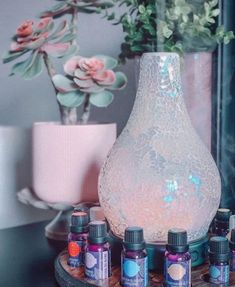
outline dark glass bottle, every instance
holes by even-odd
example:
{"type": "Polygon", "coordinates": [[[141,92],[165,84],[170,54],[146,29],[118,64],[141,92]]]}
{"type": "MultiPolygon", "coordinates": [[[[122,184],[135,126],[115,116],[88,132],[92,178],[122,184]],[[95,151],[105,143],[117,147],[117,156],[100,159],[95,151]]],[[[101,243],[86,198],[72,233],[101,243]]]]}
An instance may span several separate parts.
{"type": "Polygon", "coordinates": [[[232,229],[231,232],[230,241],[229,239],[230,255],[230,271],[234,272],[235,270],[235,229],[232,229]]]}
{"type": "Polygon", "coordinates": [[[73,212],[71,219],[70,233],[68,235],[68,255],[69,253],[68,261],[68,265],[72,266],[73,267],[77,267],[83,265],[84,265],[84,260],[86,241],[87,243],[88,230],[88,226],[89,218],[87,213],[85,212],[73,212]]]}
{"type": "Polygon", "coordinates": [[[228,209],[220,208],[219,210],[218,208],[216,215],[214,219],[214,226],[213,233],[218,236],[226,236],[229,232],[229,219],[232,214],[232,212],[228,209]]]}
{"type": "Polygon", "coordinates": [[[229,257],[230,259],[229,243],[227,238],[220,236],[215,236],[210,239],[209,244],[209,259],[210,263],[209,270],[210,282],[214,284],[228,284],[229,282],[229,257]]]}
{"type": "Polygon", "coordinates": [[[87,278],[94,280],[101,280],[106,279],[111,276],[111,251],[110,246],[107,240],[107,227],[105,221],[92,221],[89,225],[88,241],[85,254],[85,274],[87,278]]]}
{"type": "Polygon", "coordinates": [[[168,231],[168,242],[166,246],[165,258],[164,271],[164,286],[171,287],[175,286],[190,287],[191,285],[191,257],[189,251],[188,253],[189,247],[187,243],[187,232],[182,229],[175,228],[168,231]]]}
{"type": "Polygon", "coordinates": [[[121,281],[123,287],[144,287],[148,286],[148,260],[147,253],[145,249],[145,243],[143,233],[143,229],[139,227],[128,227],[125,231],[124,239],[123,244],[123,250],[121,254],[121,281]]]}

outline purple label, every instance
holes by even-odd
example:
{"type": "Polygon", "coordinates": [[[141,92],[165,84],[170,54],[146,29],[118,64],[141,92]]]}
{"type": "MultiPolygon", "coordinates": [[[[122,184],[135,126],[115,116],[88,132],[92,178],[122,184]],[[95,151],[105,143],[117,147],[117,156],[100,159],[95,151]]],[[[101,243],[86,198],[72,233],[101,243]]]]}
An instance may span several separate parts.
{"type": "Polygon", "coordinates": [[[210,282],[213,283],[218,284],[225,283],[229,282],[229,265],[221,265],[223,266],[217,265],[210,265],[209,272],[210,278],[210,282]]]}
{"type": "Polygon", "coordinates": [[[166,286],[191,286],[191,260],[186,261],[182,262],[173,262],[169,260],[166,257],[165,266],[165,280],[166,286]]]}
{"type": "Polygon", "coordinates": [[[84,265],[84,260],[85,248],[86,242],[84,241],[76,241],[70,240],[68,243],[68,252],[69,256],[68,261],[68,265],[72,266],[73,267],[78,267],[82,265],[84,265]]]}
{"type": "Polygon", "coordinates": [[[85,273],[88,278],[95,280],[105,279],[109,277],[111,272],[111,262],[110,258],[111,256],[110,251],[96,252],[87,251],[85,255],[85,273]]]}
{"type": "Polygon", "coordinates": [[[148,286],[148,266],[147,257],[139,259],[132,259],[123,257],[121,262],[122,266],[121,265],[122,273],[122,286],[125,287],[144,287],[148,286]]]}

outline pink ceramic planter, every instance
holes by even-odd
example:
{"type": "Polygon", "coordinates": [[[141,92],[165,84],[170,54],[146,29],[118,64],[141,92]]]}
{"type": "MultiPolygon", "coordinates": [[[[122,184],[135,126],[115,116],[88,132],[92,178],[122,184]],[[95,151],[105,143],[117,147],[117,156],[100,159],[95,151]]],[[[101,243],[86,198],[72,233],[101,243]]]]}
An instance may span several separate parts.
{"type": "Polygon", "coordinates": [[[116,138],[116,123],[106,124],[99,124],[77,125],[66,126],[56,123],[48,123],[35,123],[33,127],[33,188],[37,196],[41,199],[47,202],[75,204],[84,201],[98,201],[97,183],[100,169],[104,161],[116,138]]]}

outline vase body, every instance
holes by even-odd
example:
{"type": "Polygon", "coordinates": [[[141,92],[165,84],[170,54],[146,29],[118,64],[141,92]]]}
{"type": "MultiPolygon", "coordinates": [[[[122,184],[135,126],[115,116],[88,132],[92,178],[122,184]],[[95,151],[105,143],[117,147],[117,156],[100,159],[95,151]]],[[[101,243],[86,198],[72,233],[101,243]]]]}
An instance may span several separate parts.
{"type": "MultiPolygon", "coordinates": [[[[212,117],[212,53],[208,52],[197,52],[193,53],[185,53],[181,61],[181,65],[182,87],[184,100],[193,126],[201,139],[208,149],[211,150],[211,133],[212,125],[211,127],[212,117]]],[[[135,75],[135,79],[136,87],[138,87],[139,73],[140,65],[140,57],[136,57],[134,61],[135,75]]]]}
{"type": "Polygon", "coordinates": [[[74,204],[85,201],[90,201],[94,202],[98,201],[98,195],[97,186],[99,171],[104,161],[116,138],[116,124],[99,124],[77,125],[71,125],[67,126],[56,123],[35,123],[33,129],[33,188],[37,196],[41,199],[47,202],[60,203],[60,202],[74,204]]]}
{"type": "Polygon", "coordinates": [[[211,128],[212,106],[212,53],[208,52],[199,52],[195,53],[186,53],[183,60],[182,65],[182,84],[183,92],[185,103],[191,119],[193,125],[197,132],[199,136],[202,140],[209,150],[211,150],[211,128]]]}
{"type": "Polygon", "coordinates": [[[125,228],[129,226],[140,226],[144,228],[145,239],[150,242],[166,242],[168,230],[175,227],[187,229],[189,241],[197,240],[205,235],[219,205],[220,197],[220,177],[216,166],[210,154],[193,128],[186,109],[182,95],[180,69],[180,63],[178,55],[173,53],[147,53],[142,56],[140,66],[140,79],[135,103],[127,125],[115,143],[102,169],[99,179],[99,198],[106,217],[114,234],[123,238],[125,228]]]}

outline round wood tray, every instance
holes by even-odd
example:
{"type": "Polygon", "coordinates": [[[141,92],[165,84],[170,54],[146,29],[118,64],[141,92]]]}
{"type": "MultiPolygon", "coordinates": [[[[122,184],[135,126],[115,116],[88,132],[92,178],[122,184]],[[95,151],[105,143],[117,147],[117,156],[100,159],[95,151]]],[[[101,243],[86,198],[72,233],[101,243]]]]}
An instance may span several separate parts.
{"type": "MultiPolygon", "coordinates": [[[[113,287],[121,287],[120,282],[120,266],[112,266],[112,275],[108,280],[93,281],[85,278],[84,271],[84,267],[76,268],[72,268],[67,264],[67,260],[68,256],[66,251],[62,251],[58,256],[55,261],[55,276],[58,283],[61,287],[88,287],[92,286],[113,287]]],[[[208,266],[209,265],[205,264],[198,267],[192,268],[192,287],[198,287],[227,286],[235,286],[235,272],[230,272],[230,284],[228,285],[220,284],[222,285],[217,285],[208,283],[208,266]]],[[[159,274],[153,272],[149,272],[149,287],[163,287],[163,276],[159,274]]]]}

